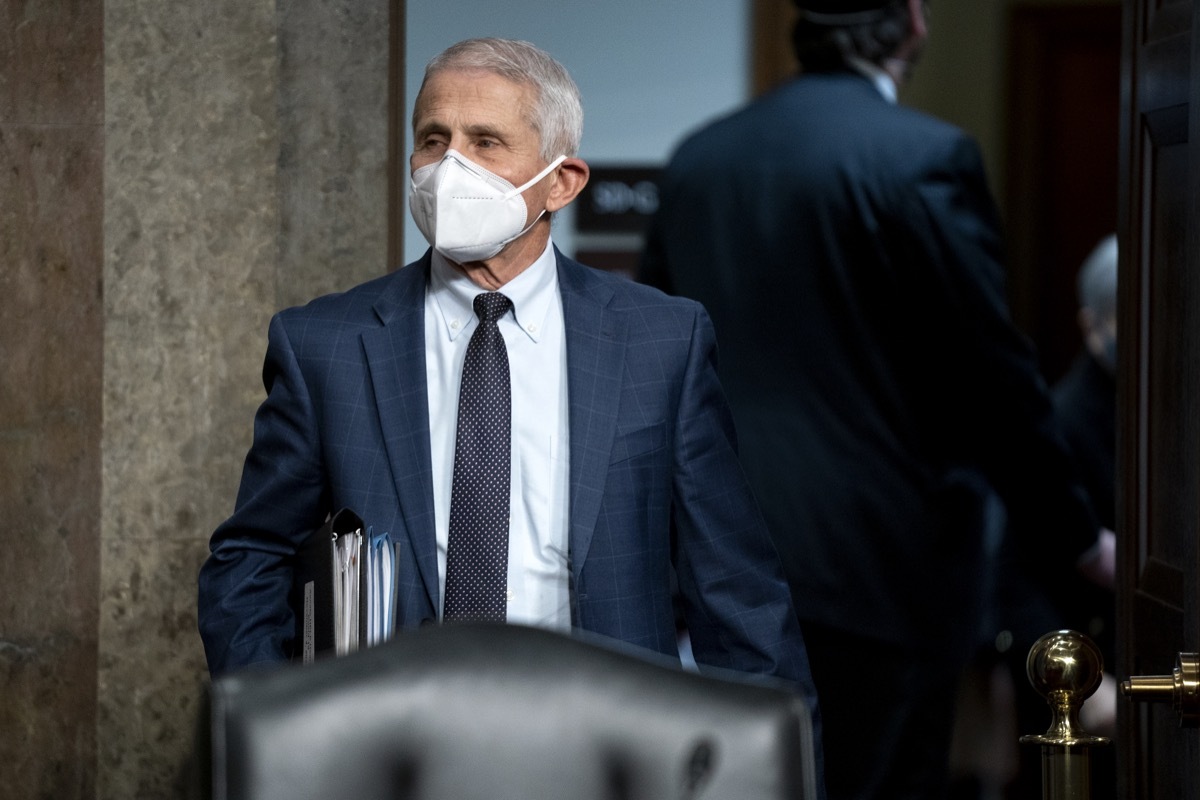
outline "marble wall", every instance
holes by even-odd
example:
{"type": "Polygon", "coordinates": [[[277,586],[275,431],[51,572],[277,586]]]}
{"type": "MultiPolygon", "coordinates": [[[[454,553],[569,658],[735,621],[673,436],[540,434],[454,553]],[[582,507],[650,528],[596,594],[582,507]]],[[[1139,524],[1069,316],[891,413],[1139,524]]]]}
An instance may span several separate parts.
{"type": "Polygon", "coordinates": [[[101,387],[103,378],[102,235],[103,137],[102,31],[99,5],[51,0],[40,3],[0,2],[0,521],[3,552],[0,556],[0,768],[6,797],[91,797],[94,791],[99,550],[101,387]]]}
{"type": "Polygon", "coordinates": [[[404,10],[401,0],[169,3],[0,0],[0,309],[0,511],[7,524],[0,566],[0,758],[7,796],[67,798],[185,797],[196,714],[206,674],[195,622],[195,578],[212,528],[230,511],[262,386],[259,378],[268,319],[276,309],[380,275],[389,268],[389,22],[404,10]]]}

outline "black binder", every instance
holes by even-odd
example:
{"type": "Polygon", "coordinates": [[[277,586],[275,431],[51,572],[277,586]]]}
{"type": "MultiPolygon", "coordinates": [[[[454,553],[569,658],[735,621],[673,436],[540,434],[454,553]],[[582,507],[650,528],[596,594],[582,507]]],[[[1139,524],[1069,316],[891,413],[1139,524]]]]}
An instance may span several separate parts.
{"type": "Polygon", "coordinates": [[[349,509],[343,508],[307,537],[297,550],[290,601],[296,623],[290,658],[307,663],[325,655],[343,655],[389,639],[394,632],[398,587],[397,578],[401,547],[384,532],[373,536],[359,516],[349,509]],[[339,642],[339,630],[344,632],[339,642]]]}
{"type": "Polygon", "coordinates": [[[296,631],[291,660],[307,663],[318,657],[336,654],[336,593],[342,581],[338,555],[339,544],[344,548],[348,543],[355,556],[354,562],[359,590],[356,594],[357,628],[348,632],[353,649],[366,640],[367,622],[366,561],[363,543],[365,531],[362,519],[350,509],[342,509],[330,517],[323,526],[309,535],[297,552],[291,600],[296,622],[296,631]]]}

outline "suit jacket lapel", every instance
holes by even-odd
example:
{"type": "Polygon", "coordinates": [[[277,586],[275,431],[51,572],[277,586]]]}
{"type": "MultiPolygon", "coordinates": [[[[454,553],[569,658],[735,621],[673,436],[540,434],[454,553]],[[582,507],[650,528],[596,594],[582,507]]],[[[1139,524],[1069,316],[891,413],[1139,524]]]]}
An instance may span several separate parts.
{"type": "Polygon", "coordinates": [[[415,560],[432,605],[436,608],[439,592],[433,495],[424,329],[424,302],[429,270],[428,252],[424,258],[400,270],[390,288],[374,306],[383,327],[364,334],[362,339],[374,390],[385,447],[395,481],[397,495],[415,560]]]}
{"type": "Polygon", "coordinates": [[[587,268],[566,258],[556,250],[560,289],[563,300],[567,355],[570,451],[569,502],[569,531],[572,577],[577,582],[591,542],[605,486],[618,415],[619,396],[623,372],[624,334],[613,311],[607,307],[613,296],[612,289],[594,278],[587,268]]]}
{"type": "MultiPolygon", "coordinates": [[[[363,335],[363,343],[375,393],[385,447],[396,482],[396,489],[414,556],[431,603],[436,608],[439,592],[433,500],[428,401],[425,366],[424,301],[429,269],[429,256],[399,271],[391,290],[375,306],[383,327],[363,335]]],[[[593,278],[588,269],[556,252],[566,331],[570,445],[569,534],[573,578],[577,581],[590,545],[602,499],[616,429],[625,340],[616,315],[607,307],[613,296],[613,290],[593,278]]]]}

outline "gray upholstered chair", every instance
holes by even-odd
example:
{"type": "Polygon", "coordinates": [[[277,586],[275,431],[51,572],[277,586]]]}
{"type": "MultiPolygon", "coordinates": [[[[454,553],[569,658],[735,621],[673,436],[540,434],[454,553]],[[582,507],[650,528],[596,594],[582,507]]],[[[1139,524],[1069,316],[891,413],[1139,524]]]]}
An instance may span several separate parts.
{"type": "Polygon", "coordinates": [[[547,797],[583,800],[714,798],[737,800],[815,799],[811,718],[801,698],[783,688],[733,676],[700,675],[614,645],[518,626],[459,625],[423,629],[349,656],[265,671],[250,671],[221,678],[211,685],[209,755],[212,797],[221,800],[400,800],[540,800],[547,797]]]}

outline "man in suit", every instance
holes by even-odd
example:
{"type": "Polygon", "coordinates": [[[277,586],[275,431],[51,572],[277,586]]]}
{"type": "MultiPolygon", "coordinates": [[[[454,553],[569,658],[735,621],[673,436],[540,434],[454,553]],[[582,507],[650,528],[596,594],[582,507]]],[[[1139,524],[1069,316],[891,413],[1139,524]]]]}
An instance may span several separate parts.
{"type": "Polygon", "coordinates": [[[994,553],[1002,528],[990,499],[995,490],[1025,545],[1036,545],[1039,563],[1058,565],[1097,555],[1098,529],[1073,474],[1031,349],[1009,320],[1005,298],[1001,234],[977,147],[961,130],[897,104],[896,92],[926,42],[926,9],[922,0],[800,0],[794,40],[802,71],[795,79],[686,138],[671,159],[660,185],[660,207],[649,229],[642,279],[706,304],[721,346],[721,376],[737,423],[742,459],[786,566],[823,710],[827,790],[831,798],[931,798],[943,791],[958,676],[978,645],[994,553]]]}
{"type": "MultiPolygon", "coordinates": [[[[1077,317],[1083,345],[1067,372],[1052,386],[1051,395],[1064,435],[1100,525],[1114,530],[1116,522],[1116,424],[1118,419],[1116,373],[1118,245],[1116,234],[1110,234],[1097,243],[1084,261],[1077,276],[1077,317]]],[[[1068,573],[1056,575],[1048,582],[1035,582],[1026,575],[1027,565],[1014,558],[1006,563],[1001,597],[1002,623],[1014,642],[1006,660],[1018,690],[1027,686],[1025,657],[1034,641],[1047,631],[1066,628],[1086,633],[1100,649],[1105,665],[1102,684],[1081,708],[1080,721],[1087,733],[1112,737],[1116,734],[1117,683],[1113,671],[1116,658],[1114,592],[1068,573]]],[[[1037,748],[1020,748],[1017,775],[1004,791],[1007,798],[1035,797],[1041,786],[1041,755],[1037,748]]],[[[1092,800],[1116,800],[1116,747],[1096,748],[1091,755],[1092,800]]],[[[1046,724],[1046,703],[1032,691],[1018,691],[1015,698],[1018,730],[1036,732],[1046,724]]]]}
{"type": "MultiPolygon", "coordinates": [[[[578,196],[590,172],[576,154],[583,124],[578,90],[562,66],[529,43],[483,38],[459,43],[430,62],[415,105],[411,208],[431,247],[421,259],[387,276],[278,314],[271,322],[264,374],[267,397],[259,409],[234,514],[215,531],[199,580],[199,625],[212,675],[293,655],[295,618],[287,603],[297,545],[332,513],[345,506],[400,544],[398,625],[406,629],[441,620],[456,536],[453,519],[460,492],[455,475],[460,383],[479,321],[473,308],[499,298],[505,310],[496,322],[509,368],[511,434],[482,460],[510,464],[499,477],[506,511],[497,513],[509,542],[501,554],[500,620],[564,630],[579,628],[660,653],[677,654],[671,575],[682,593],[692,650],[699,665],[774,675],[793,682],[815,704],[803,643],[777,555],[737,458],[731,418],[716,376],[713,328],[702,306],[569,260],[551,244],[551,216],[578,196]]],[[[461,618],[487,617],[468,608],[461,618]]],[[[485,547],[469,537],[465,549],[485,547]]]]}

